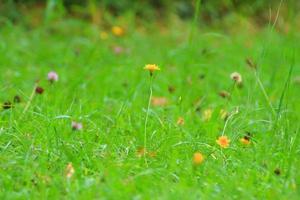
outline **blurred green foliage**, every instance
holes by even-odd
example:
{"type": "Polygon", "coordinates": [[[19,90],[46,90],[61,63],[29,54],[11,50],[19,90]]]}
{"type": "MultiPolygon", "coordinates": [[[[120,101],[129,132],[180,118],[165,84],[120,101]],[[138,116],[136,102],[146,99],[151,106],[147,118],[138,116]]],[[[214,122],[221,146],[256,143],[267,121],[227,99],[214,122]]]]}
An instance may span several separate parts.
{"type": "MultiPolygon", "coordinates": [[[[193,17],[196,3],[197,0],[2,0],[0,3],[0,17],[4,17],[10,20],[15,21],[22,19],[23,14],[20,10],[34,6],[39,6],[45,8],[45,15],[46,19],[53,18],[53,13],[62,15],[67,14],[81,13],[82,15],[91,17],[95,11],[100,7],[102,11],[106,11],[114,16],[118,16],[128,12],[132,12],[135,16],[147,19],[155,19],[163,17],[171,13],[174,13],[183,19],[189,19],[193,17]]],[[[220,20],[225,16],[233,12],[238,13],[241,15],[259,17],[268,15],[270,9],[275,10],[277,9],[281,1],[279,0],[201,0],[201,18],[203,22],[208,24],[216,20],[220,20]]],[[[297,12],[297,8],[299,8],[299,1],[290,0],[286,5],[297,12]]]]}

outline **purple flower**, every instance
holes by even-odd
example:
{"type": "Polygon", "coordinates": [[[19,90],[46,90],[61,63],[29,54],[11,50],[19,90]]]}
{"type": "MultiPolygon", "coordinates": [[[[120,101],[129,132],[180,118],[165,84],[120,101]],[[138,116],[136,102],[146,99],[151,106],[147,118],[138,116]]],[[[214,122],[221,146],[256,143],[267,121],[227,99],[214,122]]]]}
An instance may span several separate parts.
{"type": "Polygon", "coordinates": [[[47,76],[49,81],[52,82],[58,81],[58,74],[56,72],[52,71],[51,70],[48,74],[48,76],[47,76]]]}
{"type": "Polygon", "coordinates": [[[78,122],[72,121],[72,124],[71,125],[73,130],[81,130],[83,127],[82,123],[78,122]]]}

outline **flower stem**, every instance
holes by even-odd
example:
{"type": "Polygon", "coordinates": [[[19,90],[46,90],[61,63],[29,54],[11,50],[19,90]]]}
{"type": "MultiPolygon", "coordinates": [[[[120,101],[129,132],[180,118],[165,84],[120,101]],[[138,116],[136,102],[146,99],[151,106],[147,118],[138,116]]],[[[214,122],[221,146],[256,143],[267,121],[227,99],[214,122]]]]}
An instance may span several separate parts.
{"type": "Polygon", "coordinates": [[[147,157],[146,159],[147,145],[147,127],[148,119],[150,108],[152,96],[152,91],[153,79],[153,75],[150,75],[150,91],[148,103],[146,114],[145,122],[144,127],[144,157],[146,165],[148,166],[147,157]]]}

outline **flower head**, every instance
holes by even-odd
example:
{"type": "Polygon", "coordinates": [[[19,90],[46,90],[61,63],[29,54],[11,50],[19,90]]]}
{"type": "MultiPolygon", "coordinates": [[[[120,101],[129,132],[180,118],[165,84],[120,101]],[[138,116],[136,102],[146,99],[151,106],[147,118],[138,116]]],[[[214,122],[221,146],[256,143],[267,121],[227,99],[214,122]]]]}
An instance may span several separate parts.
{"type": "Polygon", "coordinates": [[[181,125],[180,126],[184,125],[185,122],[183,117],[179,117],[177,120],[177,125],[181,125]]]}
{"type": "Polygon", "coordinates": [[[71,178],[75,172],[74,168],[72,164],[73,163],[68,163],[65,169],[65,175],[67,178],[71,178]]]}
{"type": "Polygon", "coordinates": [[[216,141],[219,146],[223,148],[228,148],[229,146],[230,141],[227,136],[220,136],[216,141]]]}
{"type": "Polygon", "coordinates": [[[35,90],[36,93],[38,94],[42,94],[44,91],[44,89],[42,88],[43,87],[37,86],[35,90]]]}
{"type": "Polygon", "coordinates": [[[124,35],[125,32],[123,28],[119,26],[113,26],[112,29],[112,33],[116,36],[120,36],[124,35]]]}
{"type": "Polygon", "coordinates": [[[204,160],[204,156],[199,152],[195,152],[197,153],[194,153],[193,157],[193,161],[194,165],[200,165],[204,160]]]}
{"type": "Polygon", "coordinates": [[[48,76],[48,81],[53,82],[59,81],[58,80],[58,74],[56,72],[52,71],[49,72],[47,78],[48,76]]]}
{"type": "Polygon", "coordinates": [[[241,74],[237,72],[233,72],[230,76],[232,80],[234,80],[237,84],[241,84],[242,82],[242,78],[241,74]]]}
{"type": "Polygon", "coordinates": [[[150,73],[150,75],[152,75],[154,71],[158,71],[161,69],[155,64],[147,64],[144,68],[144,69],[149,71],[150,73]]]}
{"type": "Polygon", "coordinates": [[[120,46],[117,46],[113,47],[113,49],[114,53],[118,55],[119,54],[123,53],[124,52],[124,48],[120,46]]]}
{"type": "Polygon", "coordinates": [[[250,138],[249,136],[244,136],[244,137],[240,139],[240,142],[244,144],[245,145],[249,145],[251,143],[250,138]]]}
{"type": "Polygon", "coordinates": [[[82,123],[78,122],[72,121],[72,124],[71,125],[73,130],[81,130],[83,127],[82,123]]]}

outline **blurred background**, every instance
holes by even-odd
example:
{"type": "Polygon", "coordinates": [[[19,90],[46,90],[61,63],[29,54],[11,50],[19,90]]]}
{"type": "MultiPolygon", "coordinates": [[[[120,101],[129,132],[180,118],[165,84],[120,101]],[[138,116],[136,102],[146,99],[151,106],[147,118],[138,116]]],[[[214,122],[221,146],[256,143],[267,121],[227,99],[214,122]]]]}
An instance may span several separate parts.
{"type": "Polygon", "coordinates": [[[277,28],[283,32],[289,29],[285,22],[297,19],[300,6],[300,1],[296,0],[288,0],[284,1],[276,0],[203,0],[199,1],[195,0],[0,0],[0,23],[9,22],[22,24],[29,28],[33,28],[53,20],[59,20],[65,18],[76,18],[88,21],[98,26],[106,26],[111,24],[114,18],[128,18],[136,23],[141,21],[167,23],[171,20],[177,20],[188,21],[194,19],[197,3],[200,9],[197,22],[201,26],[211,26],[215,27],[226,26],[232,26],[236,23],[241,23],[246,19],[256,26],[264,26],[273,21],[277,18],[277,28]],[[277,17],[277,11],[280,6],[280,15],[277,17]]]}

